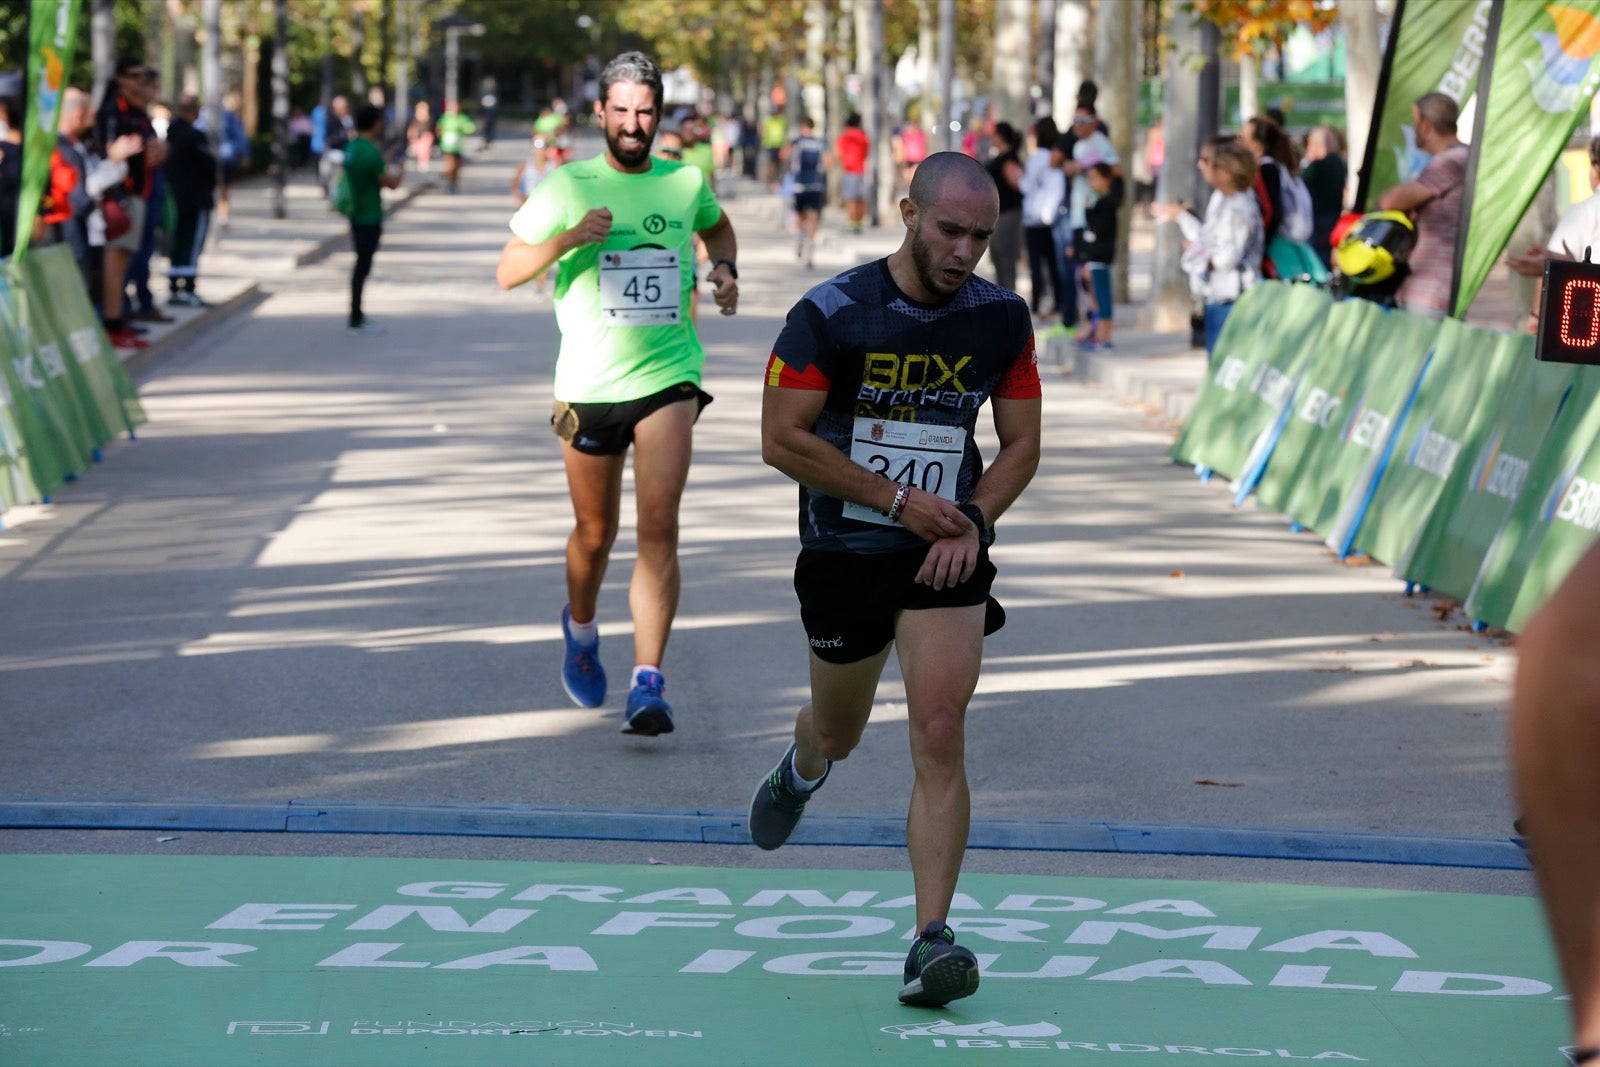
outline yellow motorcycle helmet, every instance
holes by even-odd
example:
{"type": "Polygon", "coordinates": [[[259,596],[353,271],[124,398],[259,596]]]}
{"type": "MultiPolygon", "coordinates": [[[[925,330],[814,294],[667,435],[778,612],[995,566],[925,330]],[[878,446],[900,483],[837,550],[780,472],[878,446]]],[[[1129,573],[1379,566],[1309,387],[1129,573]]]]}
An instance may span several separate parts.
{"type": "Polygon", "coordinates": [[[1416,236],[1414,224],[1403,211],[1383,210],[1364,214],[1347,230],[1334,249],[1333,259],[1340,272],[1353,283],[1363,285],[1377,284],[1393,276],[1397,268],[1406,262],[1415,244],[1416,236]]]}

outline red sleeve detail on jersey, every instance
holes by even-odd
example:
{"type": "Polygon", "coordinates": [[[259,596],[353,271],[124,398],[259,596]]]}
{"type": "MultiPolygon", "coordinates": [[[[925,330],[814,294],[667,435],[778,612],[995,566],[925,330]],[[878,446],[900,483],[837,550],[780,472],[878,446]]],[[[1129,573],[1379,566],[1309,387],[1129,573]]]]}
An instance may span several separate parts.
{"type": "Polygon", "coordinates": [[[1026,345],[1003,376],[994,391],[993,396],[998,399],[1036,399],[1042,397],[1042,385],[1038,374],[1037,359],[1034,338],[1030,332],[1026,345]]]}
{"type": "Polygon", "coordinates": [[[830,382],[814,364],[802,370],[797,370],[784,362],[777,354],[773,353],[770,357],[766,375],[766,384],[773,387],[788,388],[816,391],[827,391],[830,387],[830,382]]]}

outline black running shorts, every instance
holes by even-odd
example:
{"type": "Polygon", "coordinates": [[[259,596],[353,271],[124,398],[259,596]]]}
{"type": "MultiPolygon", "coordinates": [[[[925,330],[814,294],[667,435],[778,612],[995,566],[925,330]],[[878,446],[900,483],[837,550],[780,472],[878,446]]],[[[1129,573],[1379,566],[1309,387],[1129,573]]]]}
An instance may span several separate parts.
{"type": "Polygon", "coordinates": [[[636,427],[645,418],[660,409],[674,403],[693,400],[698,403],[697,416],[714,398],[686,381],[639,399],[615,403],[568,403],[557,399],[551,419],[553,433],[576,450],[591,455],[621,455],[632,444],[636,427]]]}
{"type": "Polygon", "coordinates": [[[982,547],[971,579],[940,591],[914,580],[926,557],[928,546],[918,546],[908,550],[870,554],[803,549],[797,559],[794,582],[801,606],[801,617],[812,651],[825,662],[844,664],[858,662],[879,653],[893,640],[896,620],[901,611],[986,604],[985,637],[1003,627],[1006,613],[990,592],[996,574],[986,547],[982,547]]]}

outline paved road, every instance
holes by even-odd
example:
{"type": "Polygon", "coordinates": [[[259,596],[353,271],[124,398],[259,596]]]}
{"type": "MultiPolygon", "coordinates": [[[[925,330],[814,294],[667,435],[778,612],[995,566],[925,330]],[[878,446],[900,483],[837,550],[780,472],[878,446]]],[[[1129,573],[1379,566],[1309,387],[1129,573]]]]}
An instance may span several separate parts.
{"type": "MultiPolygon", "coordinates": [[[[759,371],[784,311],[814,277],[890,248],[891,235],[825,240],[815,276],[800,271],[767,198],[735,200],[745,297],[737,319],[703,315],[711,393],[683,514],[684,596],[666,670],[681,729],[655,742],[621,737],[619,704],[590,712],[570,707],[557,682],[562,545],[569,519],[556,445],[545,427],[557,338],[549,305],[525,290],[503,295],[491,280],[511,201],[503,191],[514,149],[506,145],[470,168],[464,196],[425,195],[392,220],[370,289],[370,313],[388,333],[354,338],[342,330],[345,256],[299,270],[252,310],[153,369],[143,387],[152,424],[33,522],[6,530],[0,543],[0,671],[13,741],[0,750],[5,797],[264,802],[285,799],[737,810],[780,747],[806,676],[788,575],[795,546],[792,487],[758,460],[759,371]]],[[[1083,385],[1047,380],[1045,460],[1033,488],[1003,523],[997,557],[1011,624],[992,640],[971,723],[975,816],[999,819],[1091,819],[1504,838],[1511,818],[1502,743],[1511,651],[1439,618],[1380,570],[1336,566],[1318,544],[1163,462],[1169,429],[1083,385]]],[[[723,866],[900,866],[896,849],[806,848],[766,855],[738,846],[435,838],[185,834],[157,845],[146,832],[5,831],[0,846],[12,851],[134,851],[660,859],[723,866]]],[[[973,870],[1227,878],[1528,893],[1523,872],[1217,858],[995,851],[973,854],[973,870]]],[[[891,671],[865,745],[833,779],[818,811],[895,816],[909,786],[900,688],[891,671]]],[[[612,674],[625,673],[630,526],[626,515],[601,613],[612,674]]]]}

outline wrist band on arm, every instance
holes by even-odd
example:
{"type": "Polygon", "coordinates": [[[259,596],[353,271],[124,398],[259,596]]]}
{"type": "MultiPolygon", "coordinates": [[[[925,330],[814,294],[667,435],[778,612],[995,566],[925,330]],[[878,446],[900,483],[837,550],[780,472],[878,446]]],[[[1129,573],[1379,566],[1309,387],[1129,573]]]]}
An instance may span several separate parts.
{"type": "Polygon", "coordinates": [[[909,497],[910,486],[902,483],[897,488],[895,496],[890,508],[886,514],[891,522],[897,521],[902,513],[909,497]]]}

